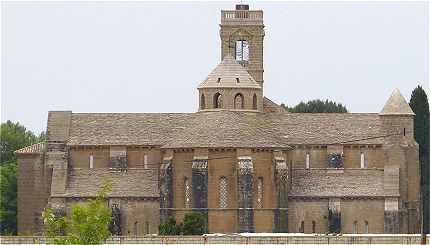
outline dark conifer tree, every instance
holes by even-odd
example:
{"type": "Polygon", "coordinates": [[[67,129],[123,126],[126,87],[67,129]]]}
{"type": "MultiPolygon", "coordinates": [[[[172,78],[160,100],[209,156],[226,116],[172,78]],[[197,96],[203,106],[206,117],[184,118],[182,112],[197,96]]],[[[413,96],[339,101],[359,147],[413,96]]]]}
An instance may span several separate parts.
{"type": "Polygon", "coordinates": [[[425,233],[430,233],[430,196],[430,185],[429,180],[430,176],[429,157],[429,147],[430,149],[429,140],[430,136],[429,129],[429,105],[427,96],[424,90],[421,86],[419,86],[413,90],[409,104],[415,114],[414,121],[414,137],[419,145],[419,154],[421,178],[421,194],[423,203],[423,229],[425,233]]]}

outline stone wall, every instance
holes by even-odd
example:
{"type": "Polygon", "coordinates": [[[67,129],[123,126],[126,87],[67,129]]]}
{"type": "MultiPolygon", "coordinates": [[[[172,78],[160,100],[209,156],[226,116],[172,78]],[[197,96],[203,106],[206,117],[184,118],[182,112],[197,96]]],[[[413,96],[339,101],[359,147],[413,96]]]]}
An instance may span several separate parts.
{"type": "MultiPolygon", "coordinates": [[[[422,243],[423,239],[419,234],[407,235],[353,235],[333,236],[317,234],[315,235],[300,235],[294,234],[279,236],[266,234],[261,236],[257,234],[252,236],[231,235],[203,236],[140,236],[114,237],[107,240],[105,244],[286,244],[337,244],[341,245],[368,244],[399,244],[417,245],[430,244],[430,235],[427,235],[427,239],[422,243]]],[[[45,244],[46,239],[42,237],[0,237],[0,244],[45,244]]]]}
{"type": "Polygon", "coordinates": [[[41,214],[48,201],[50,190],[50,186],[52,169],[44,164],[44,154],[23,154],[18,156],[17,160],[18,164],[17,169],[17,216],[18,234],[37,234],[42,231],[41,226],[42,223],[41,214]]]}

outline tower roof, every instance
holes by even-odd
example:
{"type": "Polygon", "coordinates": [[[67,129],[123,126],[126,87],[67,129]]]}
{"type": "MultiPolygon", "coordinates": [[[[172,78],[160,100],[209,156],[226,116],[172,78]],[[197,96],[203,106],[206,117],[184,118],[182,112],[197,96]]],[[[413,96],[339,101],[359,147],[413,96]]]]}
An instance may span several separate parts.
{"type": "Polygon", "coordinates": [[[400,92],[399,89],[396,88],[393,92],[380,113],[380,115],[415,115],[414,113],[405,99],[400,92]]]}
{"type": "Polygon", "coordinates": [[[198,88],[257,88],[257,89],[261,88],[260,86],[252,77],[243,66],[241,66],[231,55],[226,55],[221,62],[208,76],[204,81],[199,84],[198,88]]]}

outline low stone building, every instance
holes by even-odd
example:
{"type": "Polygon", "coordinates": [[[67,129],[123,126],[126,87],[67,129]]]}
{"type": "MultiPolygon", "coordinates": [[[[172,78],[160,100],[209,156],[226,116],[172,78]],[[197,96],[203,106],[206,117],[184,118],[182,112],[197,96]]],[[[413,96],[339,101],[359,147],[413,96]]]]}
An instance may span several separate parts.
{"type": "Polygon", "coordinates": [[[414,114],[399,91],[395,90],[380,113],[288,113],[275,103],[263,96],[263,42],[264,36],[263,11],[250,11],[248,5],[237,5],[235,10],[222,11],[220,28],[222,61],[199,86],[199,110],[195,113],[74,113],[70,111],[50,111],[48,117],[46,142],[17,150],[18,164],[18,233],[23,234],[36,234],[41,231],[41,213],[47,205],[66,214],[71,204],[93,198],[104,179],[110,179],[113,184],[108,203],[119,217],[120,235],[140,235],[158,232],[158,224],[170,215],[181,221],[185,214],[194,211],[205,215],[209,233],[259,232],[348,233],[416,233],[420,231],[418,146],[413,137],[413,120],[414,114]]]}

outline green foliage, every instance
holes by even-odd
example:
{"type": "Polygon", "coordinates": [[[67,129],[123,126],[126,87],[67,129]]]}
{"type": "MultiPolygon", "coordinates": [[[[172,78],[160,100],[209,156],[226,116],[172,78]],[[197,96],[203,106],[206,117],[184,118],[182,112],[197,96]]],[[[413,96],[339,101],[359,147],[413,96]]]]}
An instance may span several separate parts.
{"type": "Polygon", "coordinates": [[[186,214],[184,218],[182,229],[182,234],[185,235],[201,235],[207,232],[205,219],[203,215],[201,213],[193,212],[195,213],[186,214]]]}
{"type": "Polygon", "coordinates": [[[103,244],[111,235],[108,228],[111,221],[111,211],[107,204],[107,193],[111,187],[111,183],[104,183],[98,193],[96,198],[84,204],[78,204],[72,205],[70,216],[55,215],[52,209],[46,209],[43,213],[43,217],[46,228],[45,233],[46,236],[53,239],[54,244],[77,244],[88,245],[103,244]]]}
{"type": "Polygon", "coordinates": [[[429,184],[430,172],[429,147],[430,149],[429,140],[430,136],[429,121],[430,116],[429,113],[429,105],[428,98],[424,90],[421,86],[419,86],[413,90],[409,104],[415,114],[414,121],[414,137],[419,145],[419,154],[421,174],[421,185],[423,200],[423,221],[424,226],[423,228],[425,232],[430,233],[430,188],[429,184]]]}
{"type": "Polygon", "coordinates": [[[37,136],[32,132],[28,130],[23,126],[18,123],[19,122],[14,123],[8,120],[6,123],[1,123],[0,134],[0,144],[1,154],[0,156],[1,164],[8,162],[15,161],[16,159],[14,152],[15,151],[38,142],[39,140],[37,136]]]}
{"type": "Polygon", "coordinates": [[[167,218],[165,222],[159,225],[159,234],[162,235],[180,235],[181,229],[181,227],[180,226],[176,224],[176,222],[175,218],[170,216],[170,217],[167,218]]]}
{"type": "Polygon", "coordinates": [[[11,162],[0,165],[0,221],[0,235],[12,235],[16,234],[17,227],[16,212],[17,202],[16,197],[17,189],[16,170],[16,166],[15,162],[11,162]]]}
{"type": "Polygon", "coordinates": [[[174,217],[168,217],[164,223],[160,224],[159,229],[159,234],[162,235],[201,235],[207,233],[207,229],[204,215],[200,213],[194,212],[185,215],[183,223],[177,224],[174,217]]]}
{"type": "Polygon", "coordinates": [[[6,123],[2,123],[0,127],[0,148],[1,152],[0,159],[0,229],[0,235],[15,235],[17,230],[16,211],[17,180],[16,175],[16,158],[14,151],[38,142],[40,139],[33,133],[18,123],[14,123],[8,120],[6,123]]]}
{"type": "Polygon", "coordinates": [[[284,104],[280,105],[285,108],[288,111],[294,113],[346,113],[348,112],[346,107],[340,103],[338,103],[331,101],[327,100],[323,101],[318,99],[316,100],[312,100],[305,103],[306,102],[301,102],[297,105],[293,107],[289,107],[284,104]]]}

